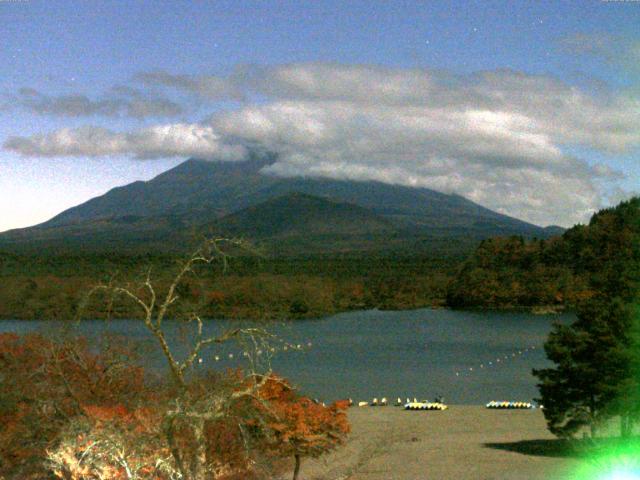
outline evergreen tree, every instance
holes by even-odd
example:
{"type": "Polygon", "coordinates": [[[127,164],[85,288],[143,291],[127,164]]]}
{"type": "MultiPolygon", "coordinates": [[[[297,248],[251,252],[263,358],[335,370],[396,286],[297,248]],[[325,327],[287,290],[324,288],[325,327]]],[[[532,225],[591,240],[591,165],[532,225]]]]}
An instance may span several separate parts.
{"type": "Polygon", "coordinates": [[[578,308],[576,321],[568,326],[556,324],[545,345],[545,352],[556,367],[533,371],[540,380],[539,387],[545,415],[550,431],[559,436],[570,436],[585,426],[589,426],[594,437],[600,421],[615,415],[620,415],[623,435],[630,432],[632,418],[637,418],[639,413],[640,390],[637,374],[640,370],[639,337],[635,333],[638,328],[635,306],[640,284],[640,198],[636,198],[595,214],[587,228],[581,229],[580,250],[578,257],[579,268],[589,272],[589,283],[592,294],[578,308]]]}

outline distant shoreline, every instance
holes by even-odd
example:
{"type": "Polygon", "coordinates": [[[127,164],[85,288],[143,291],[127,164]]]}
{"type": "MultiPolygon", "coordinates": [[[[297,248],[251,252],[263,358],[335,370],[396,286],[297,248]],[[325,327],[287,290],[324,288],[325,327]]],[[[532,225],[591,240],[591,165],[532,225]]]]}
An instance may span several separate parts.
{"type": "MultiPolygon", "coordinates": [[[[457,311],[480,312],[531,313],[535,315],[554,315],[564,313],[569,313],[573,309],[559,305],[533,306],[473,307],[452,307],[439,303],[435,303],[431,305],[414,306],[405,308],[381,307],[371,307],[355,309],[348,309],[328,312],[324,314],[307,316],[303,315],[284,317],[276,317],[278,316],[260,318],[256,321],[293,321],[316,320],[344,313],[361,312],[376,310],[386,312],[398,312],[413,311],[425,309],[437,309],[457,311]]],[[[73,318],[22,318],[18,315],[6,316],[0,314],[0,321],[41,321],[62,322],[76,320],[73,318]]],[[[203,319],[210,321],[214,320],[233,321],[254,321],[254,318],[242,317],[215,317],[203,316],[203,319]]],[[[85,319],[100,320],[130,320],[138,318],[134,316],[120,316],[109,318],[97,316],[89,316],[85,319]]]]}

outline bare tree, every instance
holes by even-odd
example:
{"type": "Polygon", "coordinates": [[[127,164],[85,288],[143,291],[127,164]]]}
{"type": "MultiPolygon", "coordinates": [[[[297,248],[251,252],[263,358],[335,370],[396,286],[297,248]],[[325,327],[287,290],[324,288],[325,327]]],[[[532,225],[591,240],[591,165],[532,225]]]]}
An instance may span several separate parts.
{"type": "MultiPolygon", "coordinates": [[[[242,241],[223,238],[214,238],[206,241],[182,264],[162,295],[154,285],[150,269],[144,280],[138,284],[117,285],[113,282],[96,285],[86,298],[90,299],[101,292],[107,294],[110,309],[115,302],[127,299],[137,305],[141,313],[142,321],[160,348],[166,361],[175,392],[163,413],[161,430],[171,455],[176,471],[176,477],[185,480],[200,480],[206,478],[215,478],[222,465],[217,465],[207,454],[206,427],[229,417],[233,405],[247,398],[261,402],[257,393],[271,375],[270,356],[278,339],[264,328],[257,326],[242,327],[233,326],[216,335],[206,335],[203,320],[196,311],[188,311],[182,320],[192,329],[192,339],[188,345],[186,354],[179,355],[169,341],[166,322],[171,319],[172,307],[179,301],[178,288],[188,275],[195,275],[200,268],[210,266],[219,260],[226,271],[230,250],[247,248],[242,241]],[[230,341],[236,341],[242,346],[248,361],[248,368],[232,382],[203,390],[192,380],[194,367],[202,357],[204,350],[210,347],[223,344],[230,341]]],[[[237,426],[239,434],[246,435],[246,429],[240,421],[237,426]]]]}

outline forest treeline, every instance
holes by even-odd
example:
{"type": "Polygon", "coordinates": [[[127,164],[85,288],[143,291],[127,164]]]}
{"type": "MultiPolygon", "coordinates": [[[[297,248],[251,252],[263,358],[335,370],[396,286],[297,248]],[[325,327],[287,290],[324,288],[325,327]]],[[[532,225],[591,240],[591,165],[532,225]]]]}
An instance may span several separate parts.
{"type": "MultiPolygon", "coordinates": [[[[462,258],[456,257],[349,256],[278,258],[242,256],[230,259],[227,271],[223,274],[221,265],[190,277],[180,286],[180,295],[203,316],[223,318],[301,318],[322,316],[342,311],[376,308],[387,309],[403,309],[443,305],[448,283],[462,258]]],[[[118,255],[96,254],[61,255],[50,254],[34,255],[0,254],[0,318],[27,319],[64,319],[73,317],[86,292],[99,281],[137,282],[150,270],[161,286],[171,278],[183,257],[171,255],[118,255]]],[[[110,314],[119,317],[133,317],[139,312],[125,305],[110,314]]],[[[101,318],[108,314],[99,306],[87,305],[86,316],[101,318]]]]}
{"type": "MultiPolygon", "coordinates": [[[[434,306],[448,306],[458,308],[508,308],[533,307],[572,308],[594,295],[588,277],[596,271],[605,254],[602,250],[625,242],[624,238],[603,240],[622,221],[632,224],[640,218],[626,218],[637,214],[639,198],[635,199],[596,213],[587,225],[576,225],[557,238],[528,240],[521,237],[499,237],[481,241],[476,250],[465,255],[342,255],[299,257],[276,257],[245,255],[230,258],[226,274],[219,267],[189,278],[181,286],[181,294],[202,316],[222,318],[299,318],[323,316],[342,311],[377,308],[384,309],[407,309],[434,306]]],[[[160,283],[172,276],[182,257],[171,254],[81,253],[76,254],[48,252],[37,254],[0,253],[0,318],[27,319],[56,319],[73,317],[84,295],[95,283],[113,280],[135,282],[151,270],[160,283]]],[[[135,310],[122,307],[113,315],[124,317],[135,316],[135,310]]],[[[108,313],[88,305],[88,314],[97,319],[108,313]]],[[[633,235],[623,227],[621,235],[633,235]]]]}
{"type": "Polygon", "coordinates": [[[636,236],[638,232],[631,227],[640,223],[640,198],[634,198],[615,207],[602,210],[594,214],[588,225],[576,225],[561,236],[545,240],[526,240],[521,237],[497,238],[482,241],[478,248],[462,265],[447,287],[446,304],[453,307],[478,307],[497,308],[551,306],[572,308],[593,296],[595,292],[594,286],[590,279],[600,269],[601,265],[619,249],[631,244],[630,237],[636,236]]]}

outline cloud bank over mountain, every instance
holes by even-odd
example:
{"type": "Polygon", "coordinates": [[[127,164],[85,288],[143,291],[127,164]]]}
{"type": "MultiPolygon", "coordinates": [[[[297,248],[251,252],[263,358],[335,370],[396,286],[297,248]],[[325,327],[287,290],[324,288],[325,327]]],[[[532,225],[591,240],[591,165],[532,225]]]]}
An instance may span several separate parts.
{"type": "MultiPolygon", "coordinates": [[[[209,103],[213,113],[201,121],[159,124],[124,132],[97,126],[64,129],[27,137],[9,137],[3,147],[28,156],[77,156],[88,157],[126,155],[142,159],[189,156],[220,161],[241,161],[252,149],[277,153],[277,162],[267,168],[270,173],[285,176],[301,175],[381,181],[457,193],[492,209],[539,224],[570,224],[583,220],[602,203],[601,182],[615,182],[622,174],[604,165],[592,165],[572,154],[574,147],[587,148],[608,155],[627,154],[640,146],[640,97],[630,91],[591,93],[547,76],[531,75],[509,70],[486,71],[468,75],[454,75],[446,72],[361,65],[309,63],[266,67],[242,67],[226,76],[189,76],[157,71],[142,73],[134,80],[150,91],[149,98],[164,99],[187,95],[209,103]]],[[[34,92],[30,107],[45,111],[64,110],[58,100],[34,92]]],[[[125,106],[108,107],[88,101],[86,108],[96,114],[127,111],[125,106]]]]}

